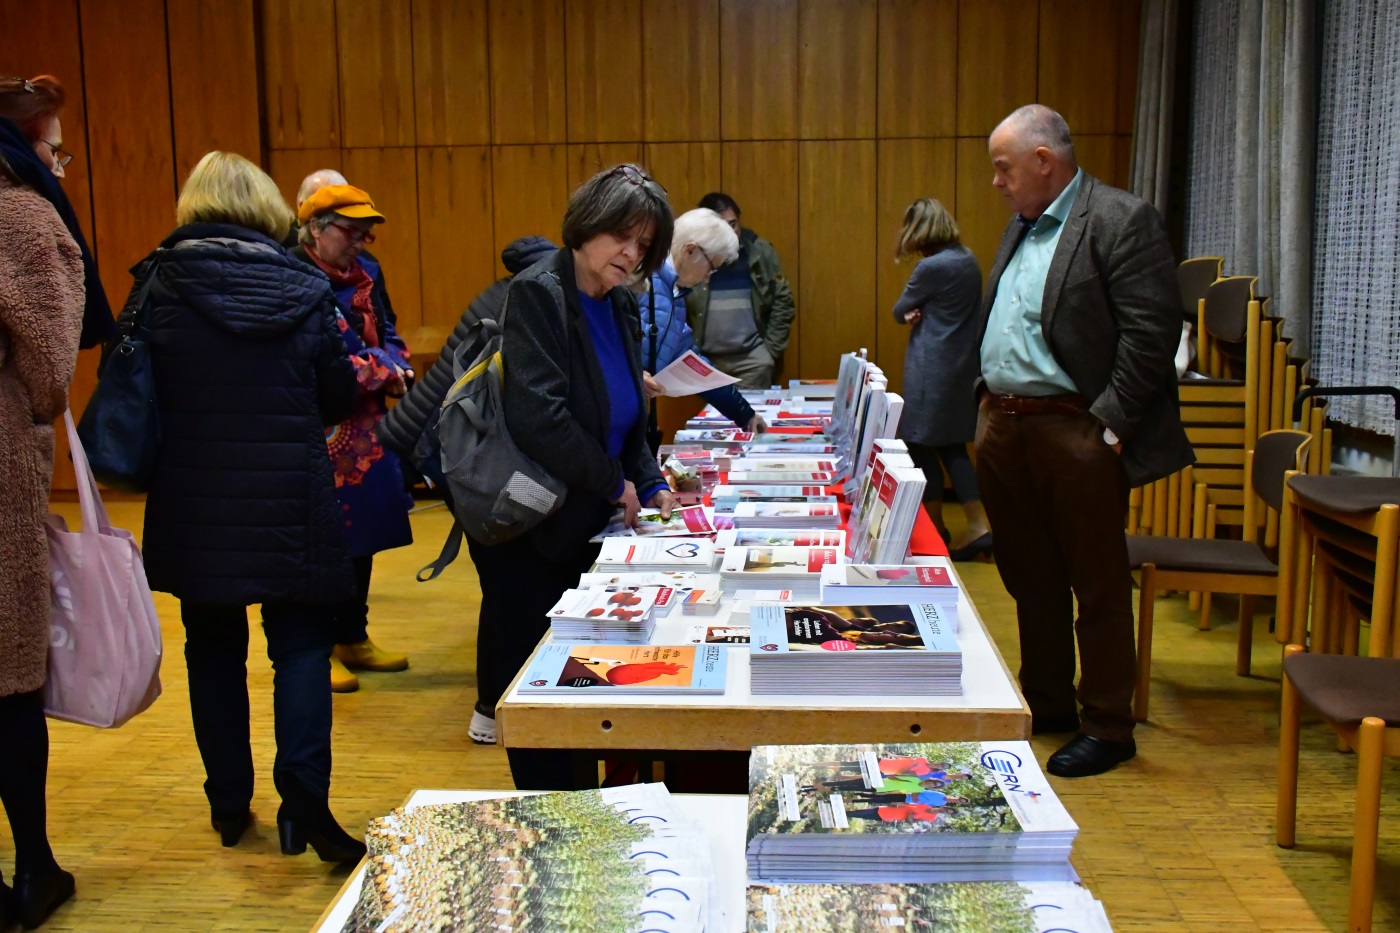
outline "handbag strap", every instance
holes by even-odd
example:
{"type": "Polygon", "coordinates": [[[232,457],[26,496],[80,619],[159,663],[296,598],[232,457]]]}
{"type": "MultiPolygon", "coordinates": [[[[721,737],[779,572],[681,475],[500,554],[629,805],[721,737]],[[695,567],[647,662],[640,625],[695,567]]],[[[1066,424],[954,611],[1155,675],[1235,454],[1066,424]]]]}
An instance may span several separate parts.
{"type": "Polygon", "coordinates": [[[70,409],[65,409],[64,419],[78,490],[83,531],[90,533],[106,532],[111,530],[110,521],[75,425],[70,409]]]}
{"type": "Polygon", "coordinates": [[[428,582],[435,579],[459,556],[464,535],[464,530],[459,522],[454,520],[438,557],[419,571],[416,576],[419,583],[428,582]]]}

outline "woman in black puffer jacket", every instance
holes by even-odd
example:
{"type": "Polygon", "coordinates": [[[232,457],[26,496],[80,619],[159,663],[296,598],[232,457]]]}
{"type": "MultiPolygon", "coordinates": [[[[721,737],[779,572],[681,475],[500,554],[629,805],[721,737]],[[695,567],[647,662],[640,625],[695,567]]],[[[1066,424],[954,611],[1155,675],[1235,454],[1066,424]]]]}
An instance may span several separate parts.
{"type": "Polygon", "coordinates": [[[150,586],[180,599],[194,732],[208,776],[205,786],[213,824],[226,846],[235,845],[249,824],[254,781],[246,674],[248,604],[259,603],[273,665],[277,754],[272,777],[283,802],[278,817],[282,851],[294,855],[311,843],[324,861],[354,862],[366,847],[340,829],[329,809],[332,719],[329,670],[335,607],[354,586],[323,427],[346,418],[357,397],[356,379],[335,319],[335,304],[326,275],[290,257],[281,245],[292,217],[271,179],[241,156],[212,151],[191,172],[177,203],[178,228],[136,270],[137,282],[122,318],[129,323],[145,278],[155,276],[145,304],[162,437],[145,510],[144,555],[150,586]]]}

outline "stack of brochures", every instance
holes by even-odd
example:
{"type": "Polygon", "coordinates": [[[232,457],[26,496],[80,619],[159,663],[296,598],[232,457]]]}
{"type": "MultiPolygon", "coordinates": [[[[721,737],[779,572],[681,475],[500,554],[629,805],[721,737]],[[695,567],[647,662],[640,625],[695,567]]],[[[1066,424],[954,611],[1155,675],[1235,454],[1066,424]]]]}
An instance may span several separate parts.
{"type": "Polygon", "coordinates": [[[836,496],[827,494],[824,486],[816,485],[768,485],[764,484],[742,485],[725,484],[715,487],[713,494],[714,509],[716,514],[732,514],[741,502],[823,505],[836,506],[839,500],[836,496]]]}
{"type": "Polygon", "coordinates": [[[426,930],[549,930],[563,933],[655,929],[671,933],[696,933],[713,928],[719,908],[710,848],[703,828],[684,819],[662,785],[653,784],[403,808],[370,822],[365,836],[369,851],[360,893],[343,933],[403,933],[426,930]]]}
{"type": "Polygon", "coordinates": [[[683,571],[707,573],[714,569],[714,541],[705,539],[673,537],[653,537],[649,538],[609,538],[604,540],[596,564],[598,570],[604,572],[630,571],[635,572],[664,571],[683,571]]]}
{"type": "MultiPolygon", "coordinates": [[[[726,477],[727,485],[767,485],[776,486],[797,484],[827,486],[835,481],[835,474],[829,471],[783,470],[765,468],[760,470],[731,470],[726,477]]],[[[786,461],[775,461],[781,463],[786,461]]]]}
{"type": "Polygon", "coordinates": [[[705,535],[715,531],[712,510],[702,505],[676,507],[668,518],[662,518],[660,511],[652,508],[641,509],[635,526],[629,528],[626,524],[622,512],[615,515],[606,527],[591,540],[595,543],[609,537],[667,537],[705,535]]]}
{"type": "Polygon", "coordinates": [[[548,613],[554,640],[642,645],[649,643],[655,628],[653,612],[659,600],[671,601],[676,596],[670,588],[644,587],[635,590],[583,589],[568,589],[548,613]]]}
{"type": "Polygon", "coordinates": [[[779,502],[750,500],[735,500],[731,514],[735,528],[778,528],[835,529],[840,527],[840,514],[838,505],[834,502],[815,503],[808,501],[779,502]]]}
{"type": "Polygon", "coordinates": [[[1076,883],[1051,881],[1030,883],[990,882],[927,884],[832,884],[750,885],[745,892],[748,933],[846,933],[881,930],[938,933],[961,933],[972,928],[982,933],[1025,933],[1029,931],[1071,931],[1075,933],[1113,933],[1103,906],[1088,890],[1076,883]]]}
{"type": "Polygon", "coordinates": [[[727,549],[720,567],[720,574],[726,590],[773,588],[790,589],[817,599],[820,588],[820,571],[824,566],[845,561],[842,551],[834,547],[807,547],[781,545],[777,546],[738,546],[727,549]]]}
{"type": "Polygon", "coordinates": [[[823,602],[843,604],[878,604],[933,603],[952,612],[956,611],[961,590],[953,578],[947,558],[931,558],[928,565],[885,565],[850,563],[823,568],[821,579],[821,598],[823,602]]]}
{"type": "Polygon", "coordinates": [[[831,530],[784,528],[736,528],[717,532],[715,540],[716,550],[722,552],[734,547],[790,546],[835,548],[844,551],[847,536],[843,530],[831,530]]]}
{"type": "Polygon", "coordinates": [[[1023,741],[869,745],[760,746],[753,749],[750,760],[747,862],[750,882],[842,884],[853,883],[1010,882],[1078,881],[1069,859],[1078,829],[1042,774],[1030,745],[1023,741]]]}
{"type": "Polygon", "coordinates": [[[955,633],[946,629],[935,605],[874,606],[815,605],[781,605],[757,603],[750,608],[749,623],[753,632],[750,653],[751,691],[754,695],[901,695],[956,696],[961,694],[962,654],[955,633]]]}
{"type": "Polygon", "coordinates": [[[583,689],[621,694],[655,695],[721,694],[725,692],[727,649],[719,645],[643,646],[611,644],[565,644],[552,642],[543,645],[519,680],[519,696],[569,693],[583,689]]]}

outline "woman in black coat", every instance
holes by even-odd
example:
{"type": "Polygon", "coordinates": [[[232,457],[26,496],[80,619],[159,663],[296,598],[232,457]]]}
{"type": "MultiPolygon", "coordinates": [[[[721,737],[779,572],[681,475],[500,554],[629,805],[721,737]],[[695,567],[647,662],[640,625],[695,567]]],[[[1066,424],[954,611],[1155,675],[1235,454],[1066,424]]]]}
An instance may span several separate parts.
{"type": "Polygon", "coordinates": [[[341,829],[330,812],[331,714],[329,667],[335,607],[354,587],[323,428],[348,416],[357,396],[355,376],[335,320],[335,303],[325,275],[289,257],[280,243],[292,219],[271,178],[241,156],[211,151],[193,169],[176,205],[179,227],[136,269],[137,284],[122,316],[129,324],[144,280],[154,276],[142,313],[148,326],[162,437],[145,510],[144,555],[150,586],[180,599],[194,732],[208,776],[205,786],[213,824],[225,846],[234,846],[251,821],[254,774],[250,743],[246,666],[248,604],[260,603],[274,677],[274,708],[277,751],[272,777],[283,802],[277,818],[283,853],[299,854],[309,841],[324,861],[358,861],[366,847],[341,829]]]}
{"type": "MultiPolygon", "coordinates": [[[[468,542],[483,588],[478,639],[478,700],[471,727],[474,739],[494,734],[494,706],[548,628],[547,611],[596,559],[599,546],[588,542],[619,508],[632,525],[643,503],[669,514],[675,501],[646,442],[647,412],[640,359],[641,330],[636,298],[624,284],[634,273],[654,274],[669,249],[673,218],[664,190],[637,165],[625,164],[595,176],[573,193],[563,223],[564,247],[513,278],[509,287],[503,334],[505,420],[518,449],[569,487],[561,508],[520,538],[492,546],[468,542]]],[[[567,764],[538,749],[509,749],[512,774],[519,789],[553,789],[569,786],[573,775],[567,764]]]]}

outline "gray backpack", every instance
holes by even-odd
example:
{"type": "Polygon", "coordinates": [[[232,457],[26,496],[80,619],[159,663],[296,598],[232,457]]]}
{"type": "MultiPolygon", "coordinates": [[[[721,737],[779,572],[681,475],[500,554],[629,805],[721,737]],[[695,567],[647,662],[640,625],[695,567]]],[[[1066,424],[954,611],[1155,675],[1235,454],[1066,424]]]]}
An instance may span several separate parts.
{"type": "MultiPolygon", "coordinates": [[[[441,464],[458,524],[474,541],[492,546],[519,537],[562,506],[567,486],[519,450],[510,435],[505,421],[501,323],[485,318],[473,325],[454,356],[454,381],[441,406],[437,428],[441,447],[441,464]],[[476,359],[467,367],[462,360],[475,349],[476,359]]],[[[500,315],[504,319],[509,305],[500,315]]]]}

